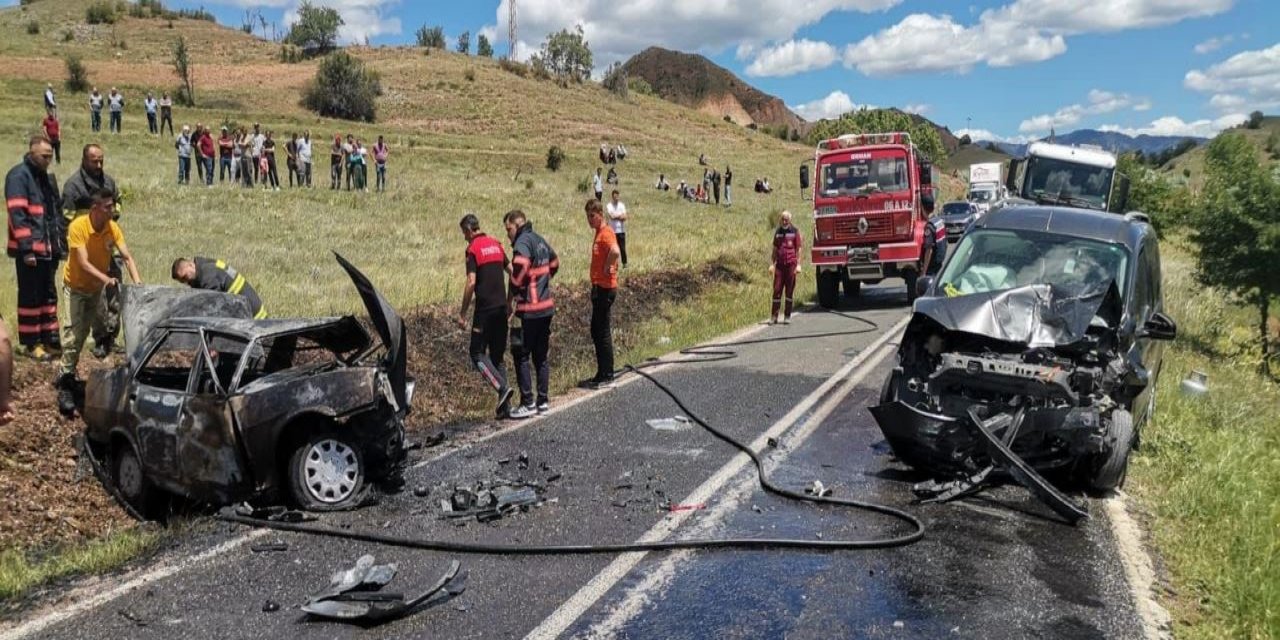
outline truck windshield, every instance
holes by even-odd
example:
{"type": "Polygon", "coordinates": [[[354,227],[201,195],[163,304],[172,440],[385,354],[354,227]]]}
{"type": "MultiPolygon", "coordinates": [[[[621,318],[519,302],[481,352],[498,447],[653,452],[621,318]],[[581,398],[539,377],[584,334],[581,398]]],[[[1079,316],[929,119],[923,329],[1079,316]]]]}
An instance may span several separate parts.
{"type": "Polygon", "coordinates": [[[1043,204],[1056,204],[1105,210],[1110,192],[1114,169],[1094,166],[1041,157],[1033,157],[1028,161],[1026,197],[1043,204]]]}
{"type": "Polygon", "coordinates": [[[1088,239],[1043,232],[1000,230],[989,229],[972,231],[964,236],[939,278],[939,290],[949,297],[997,291],[1037,284],[1052,284],[1076,291],[1098,286],[1114,280],[1121,294],[1125,292],[1128,252],[1123,246],[1088,239]]]}
{"type": "Polygon", "coordinates": [[[829,196],[858,193],[895,192],[907,191],[909,187],[909,173],[905,155],[889,155],[873,157],[869,154],[854,154],[854,157],[844,160],[837,160],[822,166],[822,187],[824,194],[829,196]]]}
{"type": "Polygon", "coordinates": [[[994,192],[985,190],[977,190],[969,192],[969,200],[976,202],[987,202],[994,199],[994,192]]]}

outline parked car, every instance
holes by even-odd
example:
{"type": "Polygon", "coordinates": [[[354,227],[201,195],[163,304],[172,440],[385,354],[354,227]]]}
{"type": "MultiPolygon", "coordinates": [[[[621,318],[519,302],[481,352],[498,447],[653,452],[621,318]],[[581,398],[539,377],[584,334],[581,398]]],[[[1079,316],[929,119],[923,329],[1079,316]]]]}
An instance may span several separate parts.
{"type": "Polygon", "coordinates": [[[944,204],[942,208],[942,221],[946,230],[948,243],[953,246],[963,235],[965,231],[972,223],[980,218],[983,214],[975,203],[968,201],[952,201],[944,204]]]}
{"type": "Polygon", "coordinates": [[[898,362],[885,383],[879,405],[871,410],[895,455],[909,465],[943,478],[975,478],[994,467],[1007,467],[1019,480],[1051,469],[1064,471],[1060,476],[1099,491],[1113,490],[1124,481],[1130,453],[1156,406],[1155,388],[1161,370],[1163,343],[1176,337],[1176,323],[1164,314],[1157,234],[1141,215],[1126,216],[1062,207],[1016,206],[997,210],[972,224],[936,278],[926,278],[898,352],[898,362]],[[979,423],[1001,441],[1009,456],[981,432],[979,423]]]}
{"type": "Polygon", "coordinates": [[[127,360],[121,367],[95,372],[87,381],[83,413],[86,439],[94,456],[104,461],[102,479],[117,488],[120,496],[146,518],[152,516],[166,492],[214,506],[259,499],[286,499],[304,509],[322,511],[354,507],[372,482],[396,490],[402,484],[404,421],[409,412],[414,383],[406,376],[405,333],[401,319],[359,271],[338,256],[366,303],[377,343],[355,317],[255,320],[240,297],[214,292],[158,287],[126,287],[123,306],[127,360]]]}

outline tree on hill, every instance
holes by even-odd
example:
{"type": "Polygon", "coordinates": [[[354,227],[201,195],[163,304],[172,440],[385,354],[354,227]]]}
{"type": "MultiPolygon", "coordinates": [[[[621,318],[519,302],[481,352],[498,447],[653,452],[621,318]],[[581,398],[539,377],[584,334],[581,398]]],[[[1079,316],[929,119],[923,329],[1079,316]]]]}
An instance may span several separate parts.
{"type": "Polygon", "coordinates": [[[465,31],[458,36],[456,50],[458,53],[465,54],[469,54],[470,48],[470,31],[465,31]]]}
{"type": "Polygon", "coordinates": [[[899,111],[883,109],[863,109],[844,114],[840,118],[820,121],[810,130],[806,139],[807,144],[815,145],[820,141],[851,133],[880,133],[904,131],[909,133],[914,144],[930,159],[936,163],[945,158],[945,149],[936,130],[923,121],[918,123],[909,115],[899,111]]]}
{"type": "Polygon", "coordinates": [[[303,0],[298,9],[298,20],[290,29],[284,40],[288,44],[299,46],[307,56],[323,55],[336,48],[338,29],[345,23],[335,8],[314,6],[310,0],[303,0]]]}
{"type": "Polygon", "coordinates": [[[550,73],[563,81],[582,82],[589,77],[594,67],[592,53],[584,36],[582,26],[578,25],[572,31],[565,29],[549,35],[543,44],[540,57],[542,63],[550,73]]]}
{"type": "Polygon", "coordinates": [[[315,76],[304,89],[302,102],[303,106],[316,112],[322,116],[374,122],[376,114],[376,99],[382,92],[379,75],[374,71],[366,68],[363,62],[342,50],[324,57],[315,76]]]}
{"type": "Polygon", "coordinates": [[[477,55],[481,57],[492,58],[494,54],[494,51],[488,37],[483,33],[478,35],[477,40],[477,55]]]}
{"type": "Polygon", "coordinates": [[[608,90],[624,100],[628,100],[630,87],[626,71],[620,62],[615,62],[607,70],[602,80],[602,85],[608,90]]]}
{"type": "Polygon", "coordinates": [[[1248,120],[1246,121],[1245,126],[1248,129],[1255,130],[1260,128],[1264,118],[1264,114],[1260,111],[1255,110],[1249,114],[1248,120]]]}
{"type": "Polygon", "coordinates": [[[1271,357],[1267,323],[1270,304],[1280,297],[1280,270],[1274,267],[1280,263],[1280,182],[1258,161],[1256,148],[1242,135],[1229,132],[1214,139],[1208,146],[1206,157],[1206,185],[1199,206],[1193,207],[1190,239],[1196,247],[1196,277],[1202,284],[1218,287],[1232,293],[1257,310],[1261,357],[1259,368],[1264,375],[1271,376],[1270,361],[1271,357]]]}
{"type": "Polygon", "coordinates": [[[446,45],[443,29],[441,26],[428,27],[423,24],[415,33],[416,39],[418,46],[430,49],[444,49],[446,45]]]}
{"type": "Polygon", "coordinates": [[[188,47],[183,36],[179,36],[172,46],[172,62],[175,73],[182,83],[177,95],[178,103],[188,106],[195,106],[195,102],[193,76],[188,47]]]}

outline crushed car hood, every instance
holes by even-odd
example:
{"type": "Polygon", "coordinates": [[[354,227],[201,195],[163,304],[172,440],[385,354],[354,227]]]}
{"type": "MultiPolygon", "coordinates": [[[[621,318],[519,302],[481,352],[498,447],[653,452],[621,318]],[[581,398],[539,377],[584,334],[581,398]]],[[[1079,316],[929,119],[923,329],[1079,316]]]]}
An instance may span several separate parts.
{"type": "Polygon", "coordinates": [[[406,351],[407,335],[403,321],[394,309],[376,289],[364,274],[340,255],[334,252],[336,259],[351,278],[365,305],[370,317],[370,321],[387,351],[384,357],[385,368],[399,407],[403,408],[408,407],[407,386],[407,356],[406,351]]]}
{"type": "Polygon", "coordinates": [[[121,285],[121,314],[126,352],[131,359],[137,356],[135,352],[151,328],[170,318],[189,317],[252,319],[253,313],[247,300],[241,296],[214,291],[152,285],[121,285]]]}
{"type": "Polygon", "coordinates": [[[1073,344],[1083,339],[1094,318],[1099,316],[1112,328],[1119,322],[1122,309],[1118,290],[1112,280],[1078,290],[1047,284],[1039,284],[994,292],[978,293],[954,297],[931,297],[918,299],[915,304],[915,315],[929,318],[948,330],[980,335],[1007,342],[1026,344],[1031,347],[1052,347],[1073,344]]]}

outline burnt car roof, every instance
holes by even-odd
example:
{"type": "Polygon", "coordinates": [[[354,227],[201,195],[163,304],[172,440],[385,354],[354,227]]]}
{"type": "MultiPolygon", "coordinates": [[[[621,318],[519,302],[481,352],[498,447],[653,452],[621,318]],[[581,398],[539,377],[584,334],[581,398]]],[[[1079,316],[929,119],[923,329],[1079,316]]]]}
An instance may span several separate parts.
{"type": "Polygon", "coordinates": [[[1001,230],[1039,231],[1124,245],[1136,250],[1150,227],[1144,222],[1129,219],[1120,214],[1065,207],[1030,205],[1016,205],[995,210],[974,224],[974,228],[1001,230]]]}
{"type": "Polygon", "coordinates": [[[218,317],[190,317],[170,318],[158,323],[157,327],[176,329],[204,330],[233,335],[251,339],[264,338],[296,332],[329,327],[352,320],[351,316],[334,317],[281,319],[267,319],[259,320],[218,317]]]}

